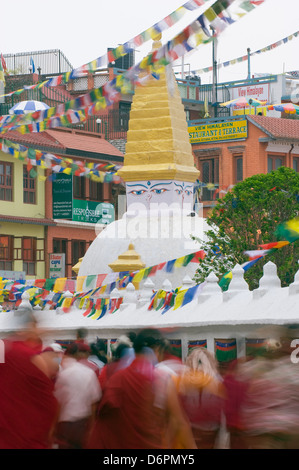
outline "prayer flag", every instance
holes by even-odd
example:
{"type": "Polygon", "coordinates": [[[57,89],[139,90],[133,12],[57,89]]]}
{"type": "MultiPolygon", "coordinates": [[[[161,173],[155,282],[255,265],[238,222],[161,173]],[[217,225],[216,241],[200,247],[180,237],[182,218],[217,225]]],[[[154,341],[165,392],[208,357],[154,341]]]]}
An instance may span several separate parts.
{"type": "Polygon", "coordinates": [[[3,70],[5,75],[9,75],[6,64],[5,60],[2,53],[1,54],[1,62],[3,70]]]}
{"type": "Polygon", "coordinates": [[[299,239],[299,217],[290,220],[282,224],[277,228],[276,235],[286,239],[290,243],[295,241],[299,239]]]}
{"type": "Polygon", "coordinates": [[[32,56],[30,59],[30,63],[32,70],[33,75],[35,72],[35,66],[32,56]]]}

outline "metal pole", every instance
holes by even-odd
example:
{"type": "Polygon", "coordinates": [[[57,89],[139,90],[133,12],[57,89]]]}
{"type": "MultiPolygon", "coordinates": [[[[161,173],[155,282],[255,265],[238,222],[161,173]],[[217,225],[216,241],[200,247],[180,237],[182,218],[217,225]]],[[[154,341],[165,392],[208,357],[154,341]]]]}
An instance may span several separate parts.
{"type": "Polygon", "coordinates": [[[250,79],[251,78],[250,63],[250,48],[247,48],[248,64],[248,74],[247,79],[250,79]]]}
{"type": "Polygon", "coordinates": [[[182,59],[181,70],[181,79],[184,79],[184,55],[182,55],[182,59]]]}
{"type": "Polygon", "coordinates": [[[217,53],[217,39],[215,35],[215,31],[213,27],[211,27],[212,32],[213,34],[212,51],[213,71],[213,97],[214,113],[214,117],[217,117],[217,66],[217,58],[216,60],[217,53]]]}

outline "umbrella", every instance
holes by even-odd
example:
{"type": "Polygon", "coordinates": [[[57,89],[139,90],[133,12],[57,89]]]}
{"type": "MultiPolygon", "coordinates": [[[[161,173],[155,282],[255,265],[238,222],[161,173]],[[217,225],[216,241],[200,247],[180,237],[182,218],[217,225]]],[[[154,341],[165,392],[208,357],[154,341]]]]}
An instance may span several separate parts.
{"type": "Polygon", "coordinates": [[[292,103],[278,103],[280,104],[276,104],[268,105],[267,108],[269,110],[274,110],[287,113],[294,114],[299,114],[299,106],[292,103]]]}
{"type": "Polygon", "coordinates": [[[9,114],[23,114],[32,113],[36,111],[40,111],[44,110],[49,109],[48,105],[42,102],[33,100],[28,100],[30,101],[24,101],[20,102],[15,105],[9,110],[9,114]]]}
{"type": "Polygon", "coordinates": [[[256,106],[261,106],[266,104],[266,101],[260,101],[256,99],[252,98],[245,97],[241,97],[233,100],[222,103],[220,103],[220,106],[225,107],[229,107],[229,108],[234,106],[245,107],[256,106]]]}

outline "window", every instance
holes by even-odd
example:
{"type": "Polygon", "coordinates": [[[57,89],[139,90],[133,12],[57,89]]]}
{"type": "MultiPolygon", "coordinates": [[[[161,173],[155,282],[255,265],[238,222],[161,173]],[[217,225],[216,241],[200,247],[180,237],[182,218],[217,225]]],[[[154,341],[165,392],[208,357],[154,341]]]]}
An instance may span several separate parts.
{"type": "Polygon", "coordinates": [[[10,163],[1,162],[0,165],[0,200],[5,201],[12,201],[13,199],[12,175],[13,165],[10,163]]]}
{"type": "Polygon", "coordinates": [[[79,199],[85,199],[86,192],[85,189],[85,182],[86,178],[83,176],[75,176],[74,174],[73,179],[73,197],[79,199]]]}
{"type": "Polygon", "coordinates": [[[202,201],[209,201],[213,199],[213,191],[207,186],[204,186],[210,184],[218,186],[219,182],[219,158],[212,158],[210,159],[206,159],[200,161],[201,180],[203,184],[202,193],[202,201]]]}
{"type": "Polygon", "coordinates": [[[53,238],[53,253],[64,253],[65,255],[65,261],[67,264],[67,239],[65,239],[53,238]]]}
{"type": "Polygon", "coordinates": [[[85,240],[72,240],[72,266],[73,266],[78,263],[78,260],[85,255],[86,249],[86,244],[85,240]]]}
{"type": "Polygon", "coordinates": [[[237,183],[243,181],[243,157],[241,156],[236,156],[234,159],[234,175],[235,183],[237,183]]]}
{"type": "Polygon", "coordinates": [[[54,238],[53,241],[53,253],[66,253],[67,249],[67,239],[62,239],[54,238]]]}
{"type": "Polygon", "coordinates": [[[7,270],[12,271],[13,269],[13,237],[8,235],[0,235],[0,269],[3,270],[7,270]]]}
{"type": "Polygon", "coordinates": [[[25,270],[26,275],[35,275],[36,273],[36,239],[32,237],[23,237],[22,240],[22,251],[23,267],[24,272],[25,270]]]}
{"type": "Polygon", "coordinates": [[[130,116],[131,103],[124,102],[120,102],[119,105],[119,130],[127,131],[128,129],[129,118],[130,116]]]}
{"type": "Polygon", "coordinates": [[[284,165],[284,157],[272,156],[268,156],[268,173],[274,170],[276,170],[280,167],[284,165]]]}
{"type": "Polygon", "coordinates": [[[93,201],[102,201],[103,199],[103,184],[99,182],[94,181],[90,179],[89,182],[89,199],[93,201]]]}
{"type": "Polygon", "coordinates": [[[299,170],[299,157],[294,157],[293,160],[293,168],[297,173],[299,170]]]}
{"type": "Polygon", "coordinates": [[[36,202],[36,178],[31,177],[26,165],[24,165],[23,168],[23,202],[26,203],[31,204],[35,204],[36,202]]]}

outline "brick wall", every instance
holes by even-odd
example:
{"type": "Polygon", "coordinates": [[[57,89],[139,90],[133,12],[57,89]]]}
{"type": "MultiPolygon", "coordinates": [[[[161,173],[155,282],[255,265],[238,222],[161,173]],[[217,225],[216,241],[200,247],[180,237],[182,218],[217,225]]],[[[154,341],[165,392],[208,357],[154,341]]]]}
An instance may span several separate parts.
{"type": "MultiPolygon", "coordinates": [[[[200,160],[206,158],[219,157],[219,189],[226,190],[230,186],[236,183],[236,179],[234,164],[234,158],[238,155],[243,155],[243,179],[261,173],[267,173],[267,142],[260,142],[258,139],[268,137],[266,133],[253,124],[248,121],[248,135],[247,139],[235,141],[219,142],[213,142],[205,144],[192,144],[192,148],[196,165],[200,170],[200,160]]],[[[206,217],[209,211],[216,201],[206,201],[202,200],[204,207],[204,217],[206,217]]],[[[277,153],[277,155],[285,157],[285,166],[293,167],[289,157],[288,153],[277,153]]]]}

